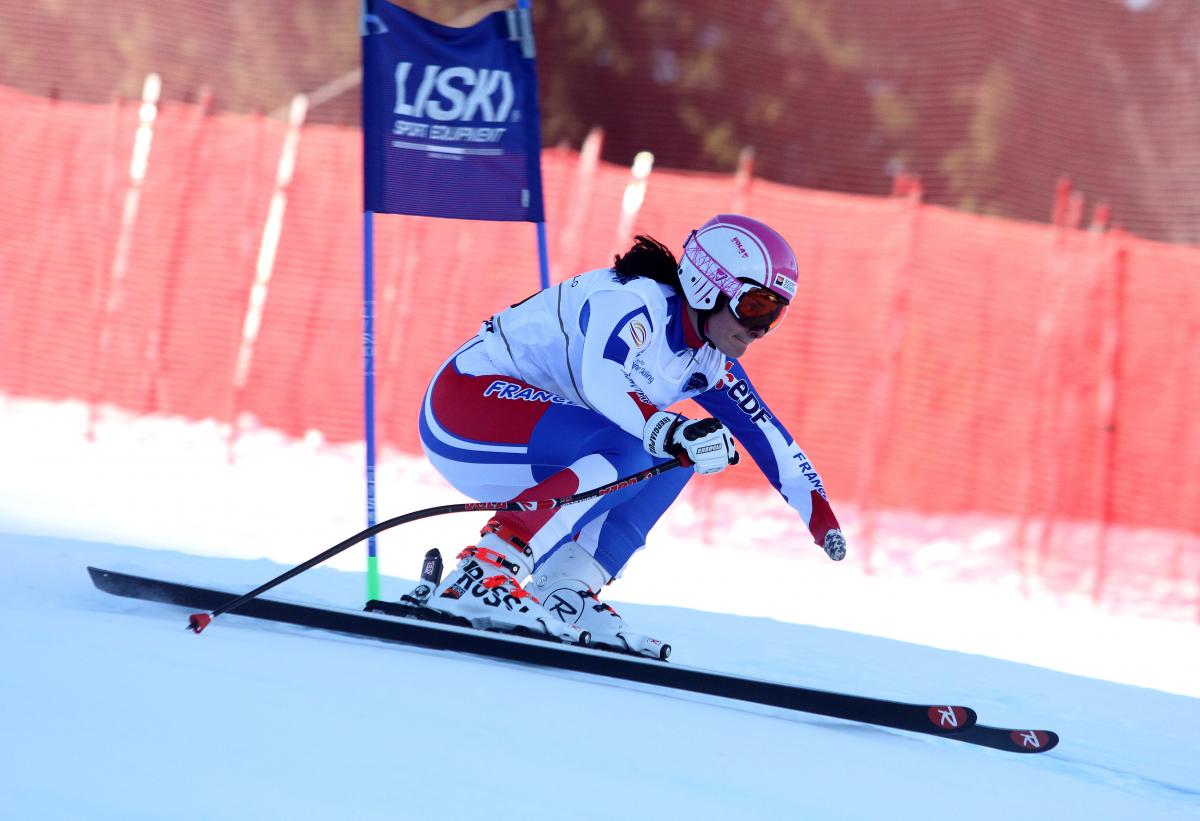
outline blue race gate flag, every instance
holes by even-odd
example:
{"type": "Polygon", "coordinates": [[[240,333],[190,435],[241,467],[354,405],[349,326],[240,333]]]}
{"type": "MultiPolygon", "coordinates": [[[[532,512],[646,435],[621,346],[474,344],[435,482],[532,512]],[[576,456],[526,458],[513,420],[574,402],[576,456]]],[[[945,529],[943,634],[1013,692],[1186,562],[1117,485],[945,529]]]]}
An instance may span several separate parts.
{"type": "Polygon", "coordinates": [[[367,0],[363,31],[364,211],[465,219],[543,222],[537,80],[527,15],[501,11],[468,28],[452,28],[436,24],[382,0],[367,0]]]}

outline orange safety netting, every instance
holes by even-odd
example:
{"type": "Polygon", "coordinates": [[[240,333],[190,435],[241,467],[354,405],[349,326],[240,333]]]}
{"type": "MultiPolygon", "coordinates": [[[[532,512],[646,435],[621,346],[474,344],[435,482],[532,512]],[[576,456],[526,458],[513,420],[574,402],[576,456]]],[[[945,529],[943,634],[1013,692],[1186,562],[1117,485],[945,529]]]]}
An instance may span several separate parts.
{"type": "MultiPolygon", "coordinates": [[[[728,175],[655,171],[633,227],[678,248],[688,231],[716,212],[736,209],[766,220],[788,237],[798,254],[803,280],[788,321],[745,359],[757,385],[821,470],[835,502],[856,507],[867,536],[886,511],[993,516],[1012,522],[1011,561],[1068,589],[1193,617],[1200,602],[1200,425],[1200,248],[966,214],[923,204],[915,197],[870,197],[818,192],[728,175]]],[[[272,118],[210,113],[203,104],[167,103],[157,113],[144,181],[133,182],[128,169],[138,123],[137,105],[67,103],[0,90],[0,391],[13,395],[110,403],[135,411],[266,425],[297,436],[316,428],[331,442],[362,438],[362,242],[360,133],[350,127],[308,126],[302,130],[294,179],[277,193],[276,174],[286,126],[272,118]],[[246,330],[270,203],[275,194],[287,195],[285,216],[257,328],[246,330]]],[[[420,398],[435,367],[492,312],[536,290],[537,258],[532,225],[381,217],[376,219],[378,433],[381,444],[419,453],[415,420],[420,398]]],[[[543,163],[554,279],[607,264],[631,239],[620,228],[629,170],[603,162],[590,168],[574,150],[546,150],[543,163]]],[[[724,473],[721,487],[763,489],[754,470],[724,473]]]]}

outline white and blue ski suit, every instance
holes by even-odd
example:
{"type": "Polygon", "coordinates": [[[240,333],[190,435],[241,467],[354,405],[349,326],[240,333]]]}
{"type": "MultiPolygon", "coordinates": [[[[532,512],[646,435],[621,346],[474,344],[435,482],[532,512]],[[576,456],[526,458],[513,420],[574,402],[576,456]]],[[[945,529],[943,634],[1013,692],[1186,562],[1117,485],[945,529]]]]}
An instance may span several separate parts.
{"type": "MultiPolygon", "coordinates": [[[[622,277],[610,269],[596,269],[550,287],[484,321],[479,331],[442,365],[424,397],[419,430],[427,457],[454,487],[476,500],[545,499],[570,495],[643,470],[659,461],[644,450],[642,435],[647,417],[689,397],[722,422],[803,521],[819,546],[837,524],[819,474],[754,388],[742,367],[699,338],[686,317],[684,297],[670,287],[644,277],[622,277]]],[[[646,542],[647,534],[678,495],[694,471],[680,469],[587,502],[547,510],[497,514],[499,521],[527,537],[539,561],[567,540],[576,539],[614,577],[646,542]]]]}

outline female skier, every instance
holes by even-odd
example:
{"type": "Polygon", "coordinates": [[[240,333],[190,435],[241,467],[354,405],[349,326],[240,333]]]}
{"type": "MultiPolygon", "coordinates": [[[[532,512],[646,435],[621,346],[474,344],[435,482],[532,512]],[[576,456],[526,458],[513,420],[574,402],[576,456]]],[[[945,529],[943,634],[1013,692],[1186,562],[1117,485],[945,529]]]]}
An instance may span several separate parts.
{"type": "Polygon", "coordinates": [[[842,559],[846,546],[817,471],[758,394],[736,359],[782,320],[797,286],[797,262],[787,242],[768,225],[741,215],[717,215],[687,237],[680,262],[660,243],[644,235],[611,267],[580,274],[494,315],[438,370],[424,398],[419,430],[427,458],[454,487],[476,500],[559,498],[608,483],[679,455],[687,466],[590,501],[547,510],[499,513],[488,522],[478,543],[459,554],[459,565],[437,586],[418,587],[411,597],[441,613],[482,628],[523,629],[576,642],[587,640],[637,654],[665,657],[670,648],[657,639],[631,631],[611,607],[598,601],[598,592],[619,573],[694,473],[715,474],[738,461],[735,436],[832,559],[842,559]],[[665,409],[691,397],[713,416],[691,420],[665,409]],[[532,574],[528,589],[519,583],[532,574]]]}

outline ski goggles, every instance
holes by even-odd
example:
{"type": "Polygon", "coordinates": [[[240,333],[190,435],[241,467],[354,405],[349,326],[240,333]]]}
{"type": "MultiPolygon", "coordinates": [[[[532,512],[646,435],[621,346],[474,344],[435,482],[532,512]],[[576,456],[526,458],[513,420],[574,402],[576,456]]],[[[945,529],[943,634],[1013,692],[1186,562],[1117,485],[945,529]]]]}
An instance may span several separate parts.
{"type": "Polygon", "coordinates": [[[787,312],[788,304],[781,296],[764,287],[743,283],[743,288],[730,299],[730,309],[741,325],[751,331],[768,332],[777,326],[783,319],[787,312]]]}

